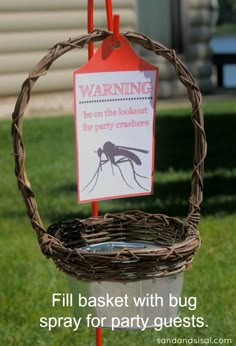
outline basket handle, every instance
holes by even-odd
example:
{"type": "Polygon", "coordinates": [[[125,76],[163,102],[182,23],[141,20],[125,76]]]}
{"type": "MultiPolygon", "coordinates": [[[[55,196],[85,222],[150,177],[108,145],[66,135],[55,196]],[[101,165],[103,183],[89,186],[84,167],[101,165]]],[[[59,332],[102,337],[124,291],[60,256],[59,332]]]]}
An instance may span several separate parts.
{"type": "MultiPolygon", "coordinates": [[[[17,178],[18,186],[22,194],[32,226],[36,231],[38,237],[42,237],[46,231],[39,213],[37,205],[31,185],[27,176],[25,165],[25,150],[23,138],[23,116],[31,95],[32,89],[37,80],[42,76],[46,74],[53,63],[60,57],[71,50],[81,48],[92,42],[98,42],[103,40],[112,33],[106,31],[96,30],[89,34],[69,39],[68,41],[60,42],[50,49],[49,51],[35,67],[24,82],[17,100],[13,114],[12,130],[13,146],[15,162],[15,173],[17,178]]],[[[200,219],[200,207],[203,197],[203,183],[204,161],[206,154],[206,138],[204,128],[204,121],[202,107],[202,95],[192,76],[186,67],[176,55],[175,51],[167,48],[161,44],[139,33],[128,32],[124,35],[130,42],[138,44],[157,55],[161,56],[170,62],[174,67],[178,78],[187,90],[189,100],[192,106],[192,122],[194,127],[195,137],[195,144],[192,176],[191,181],[191,192],[189,200],[189,211],[185,223],[190,229],[190,235],[192,230],[196,234],[198,224],[200,219]]]]}

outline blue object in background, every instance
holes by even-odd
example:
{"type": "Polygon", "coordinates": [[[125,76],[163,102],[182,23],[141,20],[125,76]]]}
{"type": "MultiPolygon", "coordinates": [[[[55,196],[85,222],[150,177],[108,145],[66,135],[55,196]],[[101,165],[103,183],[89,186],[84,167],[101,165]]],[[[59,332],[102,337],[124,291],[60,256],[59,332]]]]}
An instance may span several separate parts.
{"type": "MultiPolygon", "coordinates": [[[[215,36],[211,41],[211,46],[213,53],[219,54],[223,53],[224,54],[236,54],[236,36],[215,36]]],[[[227,88],[228,87],[236,87],[236,61],[235,59],[235,64],[228,65],[224,65],[223,70],[223,86],[227,88]]]]}

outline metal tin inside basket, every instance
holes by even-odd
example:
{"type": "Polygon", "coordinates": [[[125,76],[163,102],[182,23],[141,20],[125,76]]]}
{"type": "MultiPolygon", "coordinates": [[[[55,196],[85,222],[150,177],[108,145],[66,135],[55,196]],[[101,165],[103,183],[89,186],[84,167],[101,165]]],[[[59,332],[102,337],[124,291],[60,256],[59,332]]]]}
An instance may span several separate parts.
{"type": "MultiPolygon", "coordinates": [[[[174,301],[177,301],[181,294],[183,282],[183,271],[174,275],[126,283],[102,281],[85,282],[77,280],[71,277],[68,277],[70,289],[73,295],[73,305],[76,317],[81,317],[84,322],[89,326],[98,327],[106,327],[114,329],[143,329],[154,327],[160,327],[160,324],[168,324],[172,318],[178,316],[178,305],[170,306],[170,297],[175,297],[174,301]]],[[[142,249],[147,247],[154,248],[159,246],[150,243],[130,242],[119,241],[94,244],[80,249],[91,252],[121,251],[122,249],[129,248],[137,250],[142,249]]]]}
{"type": "Polygon", "coordinates": [[[129,248],[139,250],[137,249],[152,248],[159,247],[158,245],[154,245],[153,243],[146,242],[148,243],[135,242],[119,241],[110,241],[108,242],[98,243],[80,248],[90,252],[96,252],[100,251],[104,252],[109,251],[119,251],[125,248],[129,248]]]}

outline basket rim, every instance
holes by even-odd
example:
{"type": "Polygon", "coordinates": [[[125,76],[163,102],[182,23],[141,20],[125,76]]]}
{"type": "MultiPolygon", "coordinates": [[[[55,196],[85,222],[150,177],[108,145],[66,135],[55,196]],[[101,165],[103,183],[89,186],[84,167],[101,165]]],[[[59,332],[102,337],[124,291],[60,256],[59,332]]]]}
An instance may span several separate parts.
{"type": "Polygon", "coordinates": [[[63,271],[81,281],[92,282],[96,281],[121,282],[131,282],[169,276],[185,271],[191,268],[194,255],[200,246],[201,241],[198,233],[186,236],[184,240],[177,243],[174,240],[172,245],[166,246],[161,246],[155,249],[151,248],[137,249],[123,248],[119,251],[94,252],[89,252],[77,247],[68,248],[63,245],[59,239],[47,233],[40,238],[40,243],[42,251],[48,258],[52,258],[58,269],[63,271]]]}
{"type": "Polygon", "coordinates": [[[69,220],[62,220],[48,227],[48,231],[41,239],[42,251],[47,247],[46,255],[52,251],[61,251],[67,256],[79,255],[88,260],[93,257],[100,258],[105,258],[111,261],[119,255],[124,254],[123,262],[128,259],[133,258],[137,255],[141,258],[149,255],[155,258],[166,258],[172,256],[181,257],[188,253],[194,253],[199,247],[201,242],[199,232],[193,232],[190,228],[185,226],[184,222],[175,217],[170,217],[163,214],[155,214],[147,213],[137,210],[123,212],[112,214],[108,213],[104,216],[92,217],[83,220],[77,219],[69,220]],[[121,242],[128,240],[133,242],[132,231],[136,229],[143,230],[141,239],[135,239],[136,244],[137,242],[159,245],[154,249],[153,247],[137,249],[138,248],[124,248],[120,250],[90,252],[83,249],[83,247],[103,243],[112,242],[114,234],[111,236],[113,226],[117,232],[123,235],[114,241],[121,242]],[[157,224],[171,228],[173,223],[176,229],[175,234],[169,243],[159,241],[147,240],[143,235],[145,232],[160,233],[160,229],[157,229],[157,224]],[[60,232],[64,234],[66,230],[62,227],[65,226],[70,230],[76,230],[76,235],[82,234],[85,244],[81,246],[64,246],[63,239],[59,236],[60,232]],[[176,242],[177,235],[180,231],[180,225],[182,228],[182,239],[176,242]],[[77,225],[85,226],[82,231],[77,225]],[[102,233],[102,240],[99,239],[100,233],[102,233]],[[132,218],[131,223],[127,222],[132,218]],[[77,227],[74,226],[76,221],[77,227]],[[88,234],[88,239],[85,238],[88,234]]]}

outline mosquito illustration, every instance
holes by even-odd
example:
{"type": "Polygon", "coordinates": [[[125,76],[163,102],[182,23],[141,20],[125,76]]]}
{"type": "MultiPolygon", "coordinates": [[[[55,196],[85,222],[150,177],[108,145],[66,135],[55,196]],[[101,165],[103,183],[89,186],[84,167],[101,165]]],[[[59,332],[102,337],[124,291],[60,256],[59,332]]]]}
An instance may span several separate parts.
{"type": "Polygon", "coordinates": [[[134,163],[139,166],[143,164],[142,163],[139,157],[135,153],[131,152],[134,151],[146,154],[150,152],[149,151],[137,148],[134,148],[116,145],[108,141],[104,143],[103,148],[98,148],[96,152],[99,158],[99,163],[97,168],[92,178],[88,183],[83,189],[82,192],[92,184],[92,187],[89,192],[93,191],[98,181],[100,172],[102,171],[102,167],[109,162],[111,163],[111,167],[113,176],[114,176],[114,166],[117,167],[124,182],[129,188],[134,189],[126,180],[120,165],[124,163],[129,163],[132,170],[134,180],[139,187],[146,191],[149,191],[139,183],[137,177],[144,178],[148,178],[141,175],[136,172],[134,165],[134,163]],[[102,156],[106,157],[103,160],[102,156]]]}

